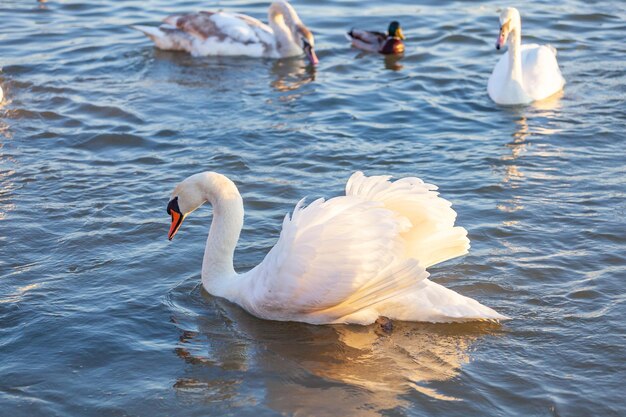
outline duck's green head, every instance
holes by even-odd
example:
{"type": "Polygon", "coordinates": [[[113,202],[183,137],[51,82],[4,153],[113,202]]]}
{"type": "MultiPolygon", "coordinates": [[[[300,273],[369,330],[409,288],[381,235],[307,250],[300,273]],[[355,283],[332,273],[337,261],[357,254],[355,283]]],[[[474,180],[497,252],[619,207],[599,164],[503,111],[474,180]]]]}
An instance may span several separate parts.
{"type": "Polygon", "coordinates": [[[389,24],[388,31],[388,35],[391,37],[395,37],[401,39],[405,39],[405,37],[403,34],[402,30],[398,21],[393,21],[389,24]]]}

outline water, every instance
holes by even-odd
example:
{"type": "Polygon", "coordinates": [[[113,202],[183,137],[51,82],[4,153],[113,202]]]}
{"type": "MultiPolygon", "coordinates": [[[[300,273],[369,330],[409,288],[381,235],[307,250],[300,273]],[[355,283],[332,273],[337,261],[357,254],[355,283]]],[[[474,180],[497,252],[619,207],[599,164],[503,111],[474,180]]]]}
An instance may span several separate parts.
{"type": "Polygon", "coordinates": [[[169,13],[223,7],[265,18],[265,2],[138,1],[56,2],[6,0],[1,3],[0,80],[7,97],[0,111],[0,415],[147,416],[159,415],[310,416],[534,415],[539,416],[625,415],[626,406],[621,387],[626,376],[624,307],[626,186],[624,169],[626,12],[623,2],[534,2],[521,8],[525,41],[555,44],[567,83],[563,97],[541,105],[510,108],[495,107],[486,94],[487,79],[500,54],[493,48],[498,32],[498,2],[457,2],[297,1],[294,6],[316,35],[320,66],[312,71],[301,58],[281,61],[234,58],[199,58],[155,50],[147,39],[127,25],[155,22],[169,13]],[[236,268],[246,270],[258,263],[276,240],[283,217],[301,197],[337,196],[352,172],[417,176],[439,185],[443,196],[452,202],[473,244],[470,254],[432,269],[433,279],[514,318],[504,325],[483,324],[445,325],[398,323],[392,335],[380,334],[375,327],[310,325],[261,321],[202,291],[198,284],[210,209],[201,210],[188,219],[172,244],[165,239],[170,222],[165,209],[172,187],[188,175],[205,170],[221,171],[237,183],[245,201],[246,223],[236,255],[236,268]],[[343,32],[353,26],[383,28],[393,19],[399,19],[409,40],[406,55],[400,61],[356,52],[348,47],[343,32]]]}

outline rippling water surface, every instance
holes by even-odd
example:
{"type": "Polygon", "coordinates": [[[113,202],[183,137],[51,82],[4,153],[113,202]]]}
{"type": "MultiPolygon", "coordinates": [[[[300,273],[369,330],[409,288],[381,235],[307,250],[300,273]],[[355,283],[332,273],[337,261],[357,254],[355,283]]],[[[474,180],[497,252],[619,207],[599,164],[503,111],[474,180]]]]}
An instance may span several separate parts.
{"type": "Polygon", "coordinates": [[[278,61],[237,58],[200,58],[155,50],[149,40],[128,25],[151,24],[171,12],[225,7],[265,19],[267,3],[243,1],[53,1],[5,0],[0,3],[0,81],[6,95],[0,113],[0,415],[97,416],[233,415],[362,416],[481,415],[593,416],[626,414],[623,386],[626,375],[624,286],[626,269],[625,97],[626,9],[623,2],[533,2],[521,7],[525,42],[546,42],[558,47],[561,67],[567,83],[563,96],[539,105],[508,108],[495,106],[486,95],[487,79],[500,54],[494,49],[500,2],[294,1],[301,16],[316,35],[320,66],[312,71],[301,58],[278,61]],[[236,268],[246,271],[260,261],[278,236],[282,218],[301,197],[337,196],[352,172],[417,176],[439,185],[443,196],[451,200],[473,244],[470,254],[432,269],[433,279],[514,318],[502,326],[490,324],[441,325],[398,323],[392,335],[380,334],[375,327],[309,325],[260,321],[199,288],[201,260],[211,212],[207,208],[189,218],[173,244],[165,239],[170,220],[164,211],[172,187],[186,176],[205,170],[218,170],[235,180],[245,200],[246,223],[236,255],[236,268]],[[401,21],[408,39],[407,53],[399,61],[350,50],[342,33],[355,25],[383,29],[393,17],[401,21]]]}

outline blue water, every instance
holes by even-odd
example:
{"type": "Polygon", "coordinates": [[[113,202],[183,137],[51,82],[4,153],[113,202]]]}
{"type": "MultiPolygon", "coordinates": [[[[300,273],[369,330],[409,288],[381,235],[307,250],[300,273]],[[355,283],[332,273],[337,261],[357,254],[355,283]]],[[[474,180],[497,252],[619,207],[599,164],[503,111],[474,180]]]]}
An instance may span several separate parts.
{"type": "Polygon", "coordinates": [[[623,2],[550,1],[520,3],[524,41],[554,44],[567,85],[562,96],[537,106],[497,107],[486,95],[487,78],[500,55],[493,46],[498,33],[499,2],[294,1],[294,6],[315,35],[320,65],[313,71],[303,59],[198,58],[158,50],[130,24],[154,24],[169,13],[224,8],[266,19],[266,2],[50,1],[5,0],[0,5],[0,81],[6,97],[0,108],[0,415],[5,416],[249,416],[378,416],[467,415],[600,416],[626,414],[622,387],[626,374],[624,279],[626,272],[626,175],[624,151],[626,124],[625,7],[623,2]],[[211,213],[207,207],[188,219],[173,243],[166,239],[170,219],[164,211],[172,188],[186,176],[206,170],[220,171],[235,181],[244,197],[246,220],[235,261],[238,271],[255,266],[276,241],[283,217],[301,197],[338,196],[352,171],[418,177],[437,185],[458,213],[457,223],[470,231],[471,253],[432,269],[432,279],[514,318],[503,325],[397,323],[393,334],[380,333],[376,327],[320,326],[263,321],[203,292],[199,285],[201,261],[211,213]],[[402,59],[387,59],[350,49],[342,33],[353,27],[384,29],[392,18],[400,21],[409,40],[402,59]]]}

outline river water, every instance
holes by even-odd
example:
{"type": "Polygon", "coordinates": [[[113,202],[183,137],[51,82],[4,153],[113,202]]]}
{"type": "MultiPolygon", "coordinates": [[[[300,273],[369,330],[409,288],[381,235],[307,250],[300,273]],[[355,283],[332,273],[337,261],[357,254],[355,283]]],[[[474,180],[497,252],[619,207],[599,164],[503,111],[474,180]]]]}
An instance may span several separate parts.
{"type": "Polygon", "coordinates": [[[222,8],[265,18],[267,3],[243,1],[53,1],[5,0],[0,3],[0,81],[6,96],[0,108],[0,415],[5,416],[387,416],[460,415],[607,416],[626,415],[625,382],[626,177],[624,148],[626,127],[626,7],[621,1],[528,2],[521,8],[524,41],[554,44],[567,85],[562,96],[541,104],[509,108],[493,105],[486,93],[487,78],[501,53],[495,50],[500,2],[299,0],[293,4],[315,35],[320,64],[314,71],[301,59],[193,58],[184,54],[159,51],[130,24],[152,24],[172,12],[222,8]],[[301,197],[338,196],[352,171],[418,177],[438,185],[458,213],[457,223],[470,231],[471,253],[432,269],[432,279],[514,318],[505,324],[440,324],[398,323],[390,335],[371,327],[310,325],[262,321],[200,290],[200,268],[211,212],[207,207],[188,219],[173,242],[166,240],[170,220],[165,211],[172,187],[186,176],[206,170],[218,171],[235,180],[244,198],[246,221],[235,260],[238,271],[257,264],[277,239],[283,217],[301,197]],[[407,51],[400,60],[350,50],[343,33],[352,27],[384,29],[391,19],[399,19],[407,36],[407,51]]]}

